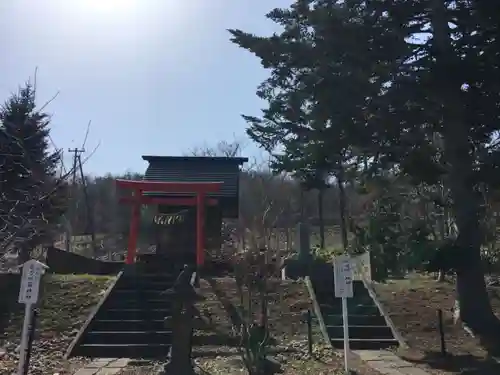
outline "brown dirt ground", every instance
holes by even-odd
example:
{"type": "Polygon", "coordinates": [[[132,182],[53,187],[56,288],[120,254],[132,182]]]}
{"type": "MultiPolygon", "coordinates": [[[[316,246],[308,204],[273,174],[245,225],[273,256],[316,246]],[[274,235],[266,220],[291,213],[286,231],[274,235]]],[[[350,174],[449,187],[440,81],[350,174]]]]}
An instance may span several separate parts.
{"type": "MultiPolygon", "coordinates": [[[[269,293],[268,297],[269,319],[269,325],[272,335],[291,340],[298,337],[303,338],[307,336],[307,325],[304,319],[306,313],[308,309],[312,309],[311,301],[307,290],[303,282],[283,281],[277,279],[269,280],[269,293]]],[[[236,284],[233,278],[228,277],[222,278],[202,280],[200,287],[200,291],[206,299],[199,304],[199,308],[202,313],[213,314],[219,314],[223,313],[224,323],[218,323],[227,324],[236,323],[228,313],[228,308],[231,312],[232,306],[240,306],[240,301],[237,291],[236,284]]],[[[259,302],[257,298],[252,298],[252,308],[257,317],[259,308],[259,302]]],[[[247,297],[243,303],[247,304],[247,297]]],[[[234,315],[233,318],[237,319],[234,315]]]]}
{"type": "MultiPolygon", "coordinates": [[[[59,373],[60,375],[71,374],[78,368],[83,366],[88,360],[80,358],[73,358],[67,361],[63,357],[70,343],[87,318],[90,312],[102,295],[113,278],[108,277],[81,275],[46,275],[41,286],[42,300],[39,317],[37,321],[36,333],[30,365],[30,375],[43,375],[59,373]]],[[[0,336],[0,348],[6,349],[6,354],[0,360],[0,374],[6,374],[15,373],[18,362],[16,351],[20,341],[20,334],[24,312],[21,308],[13,314],[5,331],[0,336]]]]}
{"type": "MultiPolygon", "coordinates": [[[[419,275],[412,275],[405,279],[399,280],[393,280],[383,284],[376,284],[375,289],[380,299],[398,330],[411,348],[407,350],[400,350],[399,354],[405,359],[431,371],[436,374],[487,375],[500,375],[500,365],[493,359],[489,358],[476,339],[467,334],[460,324],[453,324],[452,309],[454,303],[455,289],[453,284],[448,282],[439,283],[430,277],[419,275]],[[443,318],[447,355],[444,359],[441,355],[438,316],[438,309],[443,310],[443,318]]],[[[489,288],[492,305],[495,311],[500,315],[500,288],[489,288]]]]}
{"type": "MultiPolygon", "coordinates": [[[[303,281],[283,281],[279,279],[270,279],[269,284],[269,324],[271,335],[275,341],[271,349],[273,358],[280,363],[285,375],[309,375],[338,374],[343,373],[343,359],[337,355],[325,344],[317,323],[313,322],[313,358],[309,357],[307,349],[307,325],[304,318],[308,309],[312,310],[312,304],[306,287],[303,281]]],[[[216,327],[227,335],[236,336],[232,326],[237,324],[237,318],[232,310],[241,303],[234,279],[228,277],[224,278],[201,280],[200,289],[205,299],[199,302],[199,309],[202,319],[207,316],[217,317],[216,327]]],[[[237,353],[237,349],[233,347],[225,353],[214,357],[200,352],[196,360],[200,374],[211,375],[234,374],[236,369],[243,370],[241,356],[237,353]]],[[[352,364],[360,375],[379,375],[378,372],[353,359],[352,364]]],[[[252,306],[254,312],[259,312],[258,300],[254,299],[252,306]]],[[[245,298],[244,303],[248,303],[245,298]]]]}
{"type": "MultiPolygon", "coordinates": [[[[281,364],[284,375],[331,375],[343,373],[343,359],[325,345],[317,327],[313,325],[313,358],[309,358],[307,346],[307,326],[304,320],[304,315],[308,309],[312,309],[308,292],[303,282],[272,280],[270,284],[269,321],[272,336],[276,342],[270,347],[271,357],[281,364]]],[[[199,292],[205,298],[197,303],[201,322],[195,333],[193,353],[196,370],[200,375],[223,375],[246,374],[238,349],[239,339],[233,326],[238,321],[233,307],[240,304],[235,282],[232,277],[201,280],[199,292]]],[[[150,364],[149,365],[131,366],[120,375],[153,375],[158,365],[150,364]]],[[[352,364],[359,375],[380,375],[355,359],[352,364]]],[[[255,303],[254,311],[258,312],[258,307],[255,303]]]]}

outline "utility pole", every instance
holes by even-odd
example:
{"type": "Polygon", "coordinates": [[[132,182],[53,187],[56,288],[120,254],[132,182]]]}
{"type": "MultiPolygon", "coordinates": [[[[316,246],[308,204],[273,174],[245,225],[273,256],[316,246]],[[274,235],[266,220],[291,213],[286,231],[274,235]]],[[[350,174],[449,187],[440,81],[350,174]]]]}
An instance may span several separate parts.
{"type": "Polygon", "coordinates": [[[80,155],[85,152],[85,149],[84,148],[78,149],[79,148],[75,148],[73,149],[68,149],[68,152],[73,154],[73,159],[72,176],[72,180],[73,186],[76,182],[77,171],[78,163],[79,158],[80,160],[80,155]]]}
{"type": "Polygon", "coordinates": [[[96,254],[96,244],[95,231],[93,211],[91,203],[89,199],[86,180],[84,176],[81,158],[81,153],[77,156],[78,158],[78,163],[83,190],[85,199],[85,203],[87,212],[86,231],[87,233],[90,232],[91,236],[91,242],[93,254],[94,257],[96,254]]]}
{"type": "Polygon", "coordinates": [[[72,242],[73,226],[75,225],[75,221],[77,202],[77,190],[76,181],[78,162],[80,158],[81,153],[85,152],[85,149],[73,148],[75,149],[68,149],[68,152],[73,154],[73,163],[71,172],[72,177],[71,200],[69,210],[69,224],[66,231],[66,251],[72,251],[72,242]]]}

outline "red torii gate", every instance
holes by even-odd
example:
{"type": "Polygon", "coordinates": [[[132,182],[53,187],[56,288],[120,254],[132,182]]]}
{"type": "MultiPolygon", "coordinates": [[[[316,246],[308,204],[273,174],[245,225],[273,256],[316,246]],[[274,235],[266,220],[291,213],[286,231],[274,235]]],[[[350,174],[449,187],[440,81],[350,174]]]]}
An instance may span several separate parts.
{"type": "Polygon", "coordinates": [[[220,190],[223,182],[168,182],[146,181],[129,180],[117,179],[115,184],[119,187],[132,190],[132,196],[120,198],[120,203],[125,203],[132,204],[132,214],[130,224],[130,230],[128,244],[128,251],[126,259],[126,264],[131,264],[135,263],[140,216],[140,209],[142,204],[176,205],[181,206],[196,206],[196,261],[198,266],[202,266],[204,262],[205,242],[205,205],[217,205],[217,200],[212,198],[207,197],[208,193],[216,192],[220,190]],[[181,193],[194,194],[195,196],[191,198],[179,197],[155,197],[142,195],[144,192],[151,193],[181,193]]]}

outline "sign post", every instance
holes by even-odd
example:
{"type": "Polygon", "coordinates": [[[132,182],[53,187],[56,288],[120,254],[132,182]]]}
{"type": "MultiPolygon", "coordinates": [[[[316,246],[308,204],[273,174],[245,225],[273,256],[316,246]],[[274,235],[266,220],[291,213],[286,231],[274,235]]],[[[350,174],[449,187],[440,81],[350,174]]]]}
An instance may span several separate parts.
{"type": "Polygon", "coordinates": [[[347,255],[335,256],[334,263],[334,281],[335,297],[342,299],[343,332],[344,334],[344,359],[345,373],[349,374],[349,362],[348,358],[350,353],[349,344],[348,315],[347,298],[353,298],[353,270],[351,258],[347,255]]]}
{"type": "Polygon", "coordinates": [[[36,260],[32,259],[23,264],[22,269],[22,275],[18,302],[24,304],[25,304],[25,313],[22,332],[19,357],[18,375],[23,375],[27,374],[28,370],[30,326],[32,326],[32,322],[33,306],[38,302],[41,277],[47,267],[47,266],[36,260]]]}

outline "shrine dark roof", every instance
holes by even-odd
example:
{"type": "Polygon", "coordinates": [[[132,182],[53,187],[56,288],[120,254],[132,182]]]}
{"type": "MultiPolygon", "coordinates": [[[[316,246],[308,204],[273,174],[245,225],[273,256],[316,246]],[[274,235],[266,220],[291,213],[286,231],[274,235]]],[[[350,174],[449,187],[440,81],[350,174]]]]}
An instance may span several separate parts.
{"type": "Polygon", "coordinates": [[[142,159],[149,162],[176,162],[197,163],[195,162],[204,163],[228,163],[237,165],[241,165],[248,162],[248,158],[240,157],[222,157],[200,156],[165,156],[147,155],[143,155],[142,159]]]}
{"type": "Polygon", "coordinates": [[[151,181],[174,182],[223,182],[221,191],[210,195],[216,197],[237,198],[238,193],[240,166],[249,160],[245,158],[188,156],[142,156],[143,160],[148,161],[149,165],[145,173],[144,180],[151,181]]]}

